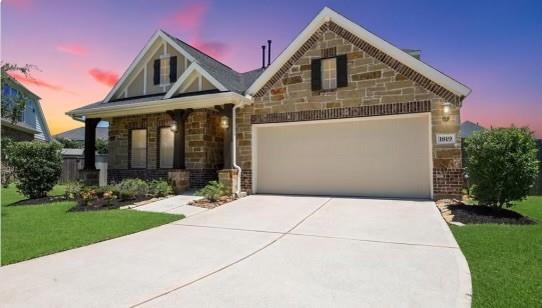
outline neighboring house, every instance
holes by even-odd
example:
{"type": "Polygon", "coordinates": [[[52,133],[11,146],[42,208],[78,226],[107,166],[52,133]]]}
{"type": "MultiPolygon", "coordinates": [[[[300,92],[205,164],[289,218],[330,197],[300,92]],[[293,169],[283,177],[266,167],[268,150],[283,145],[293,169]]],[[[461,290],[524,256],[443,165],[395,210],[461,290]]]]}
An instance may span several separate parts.
{"type": "Polygon", "coordinates": [[[468,137],[474,133],[474,132],[482,130],[485,130],[485,128],[481,126],[477,123],[474,123],[470,121],[466,121],[462,123],[460,127],[461,138],[465,138],[468,137]]]}
{"type": "MultiPolygon", "coordinates": [[[[463,178],[459,130],[460,108],[470,89],[328,8],[324,8],[284,51],[269,66],[244,73],[239,73],[180,40],[162,31],[156,32],[104,100],[68,112],[73,118],[84,119],[87,133],[91,135],[100,119],[109,120],[109,181],[117,181],[125,177],[164,178],[168,176],[177,183],[198,187],[216,177],[235,192],[420,198],[438,198],[461,193],[463,178]]],[[[91,173],[94,166],[90,163],[84,167],[91,173]]]]}
{"type": "Polygon", "coordinates": [[[41,98],[29,90],[16,80],[8,76],[6,79],[6,83],[2,85],[2,96],[14,96],[18,93],[22,93],[28,97],[22,118],[14,123],[9,119],[1,118],[2,137],[7,137],[17,141],[26,141],[37,140],[50,142],[52,139],[39,100],[41,98]]]}
{"type": "MultiPolygon", "coordinates": [[[[84,127],[80,127],[78,128],[73,129],[54,135],[55,140],[56,139],[68,139],[74,141],[84,141],[85,139],[85,129],[84,127]]],[[[108,132],[109,128],[107,127],[96,127],[96,139],[100,139],[106,141],[108,140],[108,132]]]]}

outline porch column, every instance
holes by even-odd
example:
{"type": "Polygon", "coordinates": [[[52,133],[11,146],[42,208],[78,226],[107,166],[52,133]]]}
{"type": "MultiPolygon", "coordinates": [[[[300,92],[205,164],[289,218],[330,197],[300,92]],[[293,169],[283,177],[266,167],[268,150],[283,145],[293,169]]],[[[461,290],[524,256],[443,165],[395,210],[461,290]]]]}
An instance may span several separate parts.
{"type": "Polygon", "coordinates": [[[185,169],[185,122],[189,115],[192,111],[192,109],[178,109],[171,111],[167,112],[175,123],[177,128],[174,134],[174,150],[173,165],[173,169],[185,169]]]}
{"type": "Polygon", "coordinates": [[[227,124],[224,128],[224,147],[223,151],[224,165],[223,169],[233,169],[232,153],[233,143],[233,138],[232,134],[233,130],[232,126],[233,104],[225,104],[220,110],[220,115],[227,118],[227,124]]]}
{"type": "Polygon", "coordinates": [[[99,118],[85,118],[85,129],[84,152],[84,170],[96,170],[95,163],[96,139],[96,128],[101,119],[99,118]]]}
{"type": "Polygon", "coordinates": [[[174,132],[173,169],[168,172],[168,178],[170,183],[173,187],[176,194],[180,194],[187,190],[190,186],[190,175],[185,166],[185,122],[192,110],[193,109],[175,109],[177,110],[167,111],[168,114],[174,122],[176,129],[174,132]]]}

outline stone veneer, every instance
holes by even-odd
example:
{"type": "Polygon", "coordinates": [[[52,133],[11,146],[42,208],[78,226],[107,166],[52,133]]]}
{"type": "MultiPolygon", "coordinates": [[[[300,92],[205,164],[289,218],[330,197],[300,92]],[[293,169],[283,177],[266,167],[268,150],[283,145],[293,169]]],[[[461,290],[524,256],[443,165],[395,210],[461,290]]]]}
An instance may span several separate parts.
{"type": "MultiPolygon", "coordinates": [[[[109,150],[108,181],[118,182],[124,178],[135,177],[147,179],[166,179],[169,171],[174,169],[159,168],[159,128],[170,126],[171,118],[165,113],[161,113],[133,116],[117,117],[110,120],[109,135],[109,150]],[[128,163],[130,158],[129,143],[129,130],[134,129],[143,129],[147,129],[147,167],[143,169],[130,169],[128,163]]],[[[217,179],[217,171],[223,167],[223,132],[219,124],[220,118],[217,112],[212,110],[199,109],[192,112],[185,123],[185,162],[186,168],[190,173],[191,186],[196,188],[204,186],[208,181],[217,179]]]]}
{"type": "Polygon", "coordinates": [[[357,116],[373,116],[417,112],[430,112],[432,120],[433,160],[433,182],[435,198],[461,193],[463,177],[461,162],[461,147],[459,135],[460,115],[460,100],[448,91],[430,81],[386,55],[332,24],[326,24],[310,38],[307,42],[254,97],[254,103],[237,110],[237,162],[242,169],[241,179],[243,191],[251,192],[252,177],[251,166],[252,159],[251,124],[260,123],[339,118],[357,116]],[[330,52],[331,48],[338,55],[347,54],[348,86],[330,91],[311,91],[311,60],[330,52]],[[436,133],[455,133],[457,142],[452,145],[435,145],[435,137],[436,133]],[[443,102],[452,102],[449,121],[442,121],[443,102]]]}

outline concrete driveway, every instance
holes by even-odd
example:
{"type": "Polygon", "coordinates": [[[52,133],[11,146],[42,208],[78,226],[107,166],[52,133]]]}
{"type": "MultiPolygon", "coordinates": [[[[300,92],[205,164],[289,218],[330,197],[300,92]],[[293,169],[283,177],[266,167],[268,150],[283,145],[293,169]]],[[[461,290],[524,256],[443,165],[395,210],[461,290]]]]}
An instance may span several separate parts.
{"type": "Polygon", "coordinates": [[[4,307],[55,306],[83,306],[106,307],[131,306],[154,307],[362,307],[366,306],[393,307],[469,307],[471,291],[470,276],[465,259],[433,202],[340,198],[255,195],[247,197],[218,208],[197,214],[180,221],[146,231],[80,248],[0,268],[0,302],[4,307]]]}

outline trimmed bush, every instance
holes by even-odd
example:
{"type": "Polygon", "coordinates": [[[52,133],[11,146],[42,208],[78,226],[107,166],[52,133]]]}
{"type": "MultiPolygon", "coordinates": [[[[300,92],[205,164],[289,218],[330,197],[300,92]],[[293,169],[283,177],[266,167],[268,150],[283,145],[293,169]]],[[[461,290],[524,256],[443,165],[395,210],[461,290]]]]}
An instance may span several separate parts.
{"type": "Polygon", "coordinates": [[[132,179],[125,179],[116,185],[116,187],[119,192],[120,199],[123,200],[142,199],[147,195],[149,190],[149,186],[145,180],[134,178],[132,179]]]}
{"type": "Polygon", "coordinates": [[[31,199],[45,197],[58,181],[61,175],[62,167],[62,159],[59,145],[55,143],[49,143],[33,141],[31,142],[14,142],[8,145],[6,153],[7,160],[10,166],[14,168],[15,177],[17,178],[17,187],[19,191],[27,197],[31,199]]]}
{"type": "Polygon", "coordinates": [[[525,199],[536,178],[538,172],[537,149],[533,132],[526,128],[513,128],[499,128],[480,131],[467,138],[465,149],[468,157],[466,169],[472,186],[471,191],[473,196],[480,204],[502,208],[503,206],[510,207],[513,201],[525,199]]]}
{"type": "Polygon", "coordinates": [[[153,180],[149,182],[148,183],[148,194],[153,197],[163,197],[172,194],[173,192],[171,185],[166,181],[160,180],[153,180]]]}
{"type": "Polygon", "coordinates": [[[210,181],[207,185],[198,191],[197,190],[196,195],[204,197],[208,199],[213,202],[218,200],[220,197],[224,196],[228,193],[226,188],[223,184],[216,181],[210,181]]]}

